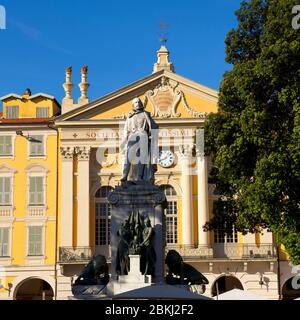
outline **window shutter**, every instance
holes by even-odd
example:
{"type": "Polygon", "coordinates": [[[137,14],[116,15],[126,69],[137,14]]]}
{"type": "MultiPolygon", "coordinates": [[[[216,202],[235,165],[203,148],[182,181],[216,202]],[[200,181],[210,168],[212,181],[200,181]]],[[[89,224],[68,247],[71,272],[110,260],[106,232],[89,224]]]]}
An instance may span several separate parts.
{"type": "Polygon", "coordinates": [[[29,201],[31,205],[40,205],[44,204],[44,198],[43,181],[43,177],[30,177],[29,197],[29,201]]]}
{"type": "Polygon", "coordinates": [[[9,177],[0,177],[0,204],[3,205],[10,205],[11,203],[11,178],[9,177]]]}
{"type": "Polygon", "coordinates": [[[37,199],[37,203],[39,204],[43,204],[44,200],[43,202],[43,178],[41,177],[36,177],[36,183],[37,199]]]}
{"type": "Polygon", "coordinates": [[[29,190],[30,197],[28,198],[30,198],[29,201],[30,204],[34,204],[35,202],[35,177],[30,177],[29,180],[30,181],[29,190]]]}
{"type": "Polygon", "coordinates": [[[5,202],[4,197],[5,199],[4,188],[4,182],[5,178],[4,177],[0,177],[0,203],[2,206],[5,202]]]}
{"type": "Polygon", "coordinates": [[[6,192],[10,192],[10,178],[9,177],[5,177],[4,180],[5,184],[4,182],[4,191],[6,192]]]}
{"type": "Polygon", "coordinates": [[[12,137],[10,136],[0,136],[0,155],[11,155],[12,153],[12,137]]]}
{"type": "Polygon", "coordinates": [[[5,154],[10,155],[12,154],[12,137],[10,136],[5,136],[5,145],[4,150],[5,154]]]}
{"type": "Polygon", "coordinates": [[[0,228],[0,256],[4,257],[9,256],[8,250],[9,246],[9,228],[0,228]]]}
{"type": "Polygon", "coordinates": [[[0,155],[4,155],[5,154],[4,149],[5,151],[5,146],[3,145],[5,145],[4,141],[5,141],[4,137],[5,138],[4,136],[0,136],[0,155]]]}
{"type": "Polygon", "coordinates": [[[45,107],[38,107],[36,110],[36,114],[37,118],[48,118],[49,116],[49,108],[45,107]]]}
{"type": "Polygon", "coordinates": [[[42,226],[32,226],[30,227],[29,228],[29,234],[28,241],[29,239],[28,250],[28,254],[32,256],[35,256],[42,255],[42,226]]]}
{"type": "Polygon", "coordinates": [[[42,135],[35,135],[31,136],[32,140],[30,142],[30,155],[33,156],[44,155],[44,140],[42,135]]]}
{"type": "Polygon", "coordinates": [[[7,107],[6,112],[7,110],[6,114],[6,118],[9,119],[15,119],[19,118],[19,107],[17,106],[7,106],[6,109],[7,107]]]}

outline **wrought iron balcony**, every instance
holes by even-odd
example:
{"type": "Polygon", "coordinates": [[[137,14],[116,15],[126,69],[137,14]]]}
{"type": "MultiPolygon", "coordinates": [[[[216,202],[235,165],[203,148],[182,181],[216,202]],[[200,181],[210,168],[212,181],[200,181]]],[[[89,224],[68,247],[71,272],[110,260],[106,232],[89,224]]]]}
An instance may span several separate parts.
{"type": "Polygon", "coordinates": [[[88,247],[60,247],[59,250],[59,263],[62,264],[78,264],[87,263],[94,255],[101,254],[105,256],[108,261],[109,261],[111,257],[111,253],[110,246],[90,246],[88,247]]]}
{"type": "Polygon", "coordinates": [[[258,245],[254,244],[249,244],[227,243],[225,244],[223,243],[213,244],[214,258],[245,259],[249,260],[256,259],[274,259],[277,257],[276,244],[262,244],[258,245]]]}
{"type": "MultiPolygon", "coordinates": [[[[170,250],[175,250],[185,259],[189,260],[193,259],[200,260],[215,260],[219,259],[238,260],[273,260],[277,257],[276,244],[263,244],[259,245],[253,244],[223,243],[216,243],[218,244],[206,245],[186,245],[168,244],[165,249],[165,255],[170,250]]],[[[111,248],[107,245],[102,246],[78,247],[59,247],[59,264],[78,264],[87,263],[94,255],[101,254],[105,256],[108,262],[111,260],[111,248]]]]}
{"type": "Polygon", "coordinates": [[[185,245],[167,244],[166,249],[166,255],[169,250],[176,250],[183,258],[187,258],[208,259],[212,259],[213,257],[213,250],[212,246],[204,245],[199,245],[201,246],[195,245],[185,245]]]}
{"type": "Polygon", "coordinates": [[[166,247],[166,253],[171,249],[175,250],[185,259],[205,259],[209,260],[216,259],[227,259],[231,260],[238,259],[246,260],[259,259],[267,260],[270,259],[274,259],[277,257],[276,246],[275,244],[263,244],[259,245],[253,244],[223,243],[217,243],[219,244],[205,245],[178,245],[168,244],[166,247]]]}

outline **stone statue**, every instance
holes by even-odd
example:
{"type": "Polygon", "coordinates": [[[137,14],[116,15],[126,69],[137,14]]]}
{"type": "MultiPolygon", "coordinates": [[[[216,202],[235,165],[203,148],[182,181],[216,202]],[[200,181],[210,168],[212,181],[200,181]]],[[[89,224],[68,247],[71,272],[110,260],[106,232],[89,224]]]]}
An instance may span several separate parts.
{"type": "Polygon", "coordinates": [[[123,175],[121,179],[122,182],[128,181],[139,182],[154,182],[154,174],[156,170],[157,156],[158,151],[157,148],[158,127],[152,118],[149,112],[145,111],[143,103],[138,97],[132,100],[132,106],[133,110],[129,113],[125,124],[123,136],[120,148],[121,148],[121,153],[124,159],[123,175]]]}
{"type": "Polygon", "coordinates": [[[175,250],[169,250],[166,257],[165,262],[167,265],[169,270],[166,279],[166,283],[172,285],[178,284],[185,285],[191,285],[195,284],[204,285],[209,283],[206,277],[197,270],[192,266],[183,262],[181,255],[175,250]]]}
{"type": "Polygon", "coordinates": [[[154,228],[152,228],[150,220],[148,216],[147,215],[144,219],[143,237],[143,241],[141,244],[141,273],[144,275],[153,275],[155,270],[156,254],[153,246],[154,228]]]}
{"type": "Polygon", "coordinates": [[[89,263],[85,266],[83,270],[79,276],[76,280],[74,284],[77,285],[96,285],[98,284],[102,285],[106,285],[109,281],[108,265],[105,256],[101,255],[97,255],[92,258],[89,263]]]}

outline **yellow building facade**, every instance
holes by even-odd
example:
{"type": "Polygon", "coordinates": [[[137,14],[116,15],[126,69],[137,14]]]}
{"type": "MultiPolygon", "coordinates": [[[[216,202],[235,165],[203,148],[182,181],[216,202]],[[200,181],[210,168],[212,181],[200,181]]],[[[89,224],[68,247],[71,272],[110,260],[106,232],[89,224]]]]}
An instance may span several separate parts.
{"type": "Polygon", "coordinates": [[[37,280],[33,280],[32,284],[37,292],[43,286],[45,295],[50,296],[54,294],[50,286],[54,286],[54,280],[56,260],[56,225],[57,201],[56,192],[57,170],[56,165],[57,133],[49,127],[51,118],[60,113],[60,106],[53,97],[43,94],[32,95],[27,89],[22,96],[11,94],[2,98],[3,104],[3,112],[0,124],[0,190],[1,194],[0,215],[0,271],[1,285],[0,296],[7,297],[26,298],[27,293],[23,281],[30,279],[46,279],[48,283],[37,280]],[[13,292],[18,292],[18,296],[13,296],[13,292]]]}
{"type": "Polygon", "coordinates": [[[110,232],[111,209],[107,199],[107,194],[119,184],[122,173],[122,158],[120,152],[120,140],[126,116],[131,111],[133,98],[139,97],[159,125],[159,145],[160,155],[155,183],[164,190],[168,203],[165,213],[165,249],[176,249],[183,257],[186,262],[191,264],[205,275],[210,282],[203,294],[210,296],[237,287],[275,300],[279,295],[278,285],[283,291],[286,283],[293,276],[288,261],[283,261],[278,265],[277,249],[271,233],[266,231],[262,234],[242,236],[234,231],[226,236],[222,230],[214,232],[203,232],[202,226],[212,217],[214,200],[219,198],[214,185],[210,184],[208,173],[212,165],[210,159],[204,156],[204,123],[209,112],[218,112],[218,92],[178,75],[169,59],[169,52],[163,45],[158,51],[152,74],[106,96],[90,102],[88,98],[87,67],[81,69],[80,96],[76,104],[72,98],[72,69],[67,67],[64,87],[66,95],[62,102],[61,108],[53,97],[43,94],[32,95],[27,91],[22,97],[14,94],[3,97],[3,117],[0,128],[0,183],[0,233],[1,254],[0,259],[0,276],[3,286],[0,292],[2,298],[8,298],[8,290],[11,298],[36,297],[67,299],[71,295],[71,285],[90,258],[96,254],[103,254],[111,263],[110,232]],[[29,292],[29,283],[35,287],[36,293],[29,292]]]}

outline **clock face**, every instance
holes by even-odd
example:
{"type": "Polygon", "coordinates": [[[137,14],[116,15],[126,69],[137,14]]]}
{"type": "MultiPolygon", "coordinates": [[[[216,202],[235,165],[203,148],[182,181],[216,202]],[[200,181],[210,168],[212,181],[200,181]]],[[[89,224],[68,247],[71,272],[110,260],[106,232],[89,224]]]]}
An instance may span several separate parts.
{"type": "Polygon", "coordinates": [[[175,157],[172,151],[168,150],[161,150],[159,156],[159,163],[162,167],[167,168],[173,165],[174,163],[175,157]]]}

